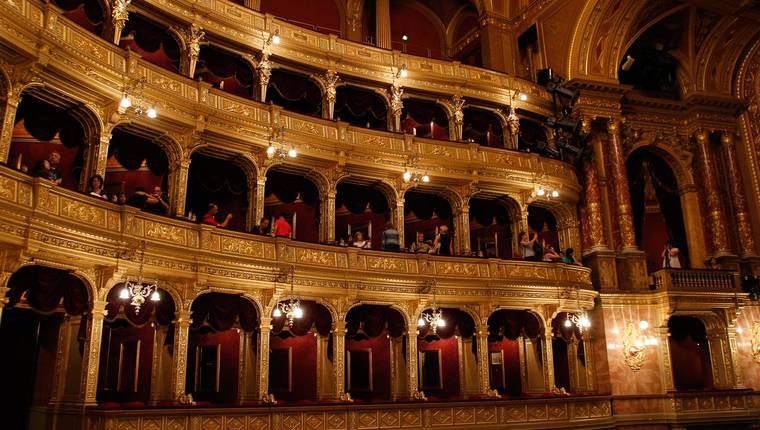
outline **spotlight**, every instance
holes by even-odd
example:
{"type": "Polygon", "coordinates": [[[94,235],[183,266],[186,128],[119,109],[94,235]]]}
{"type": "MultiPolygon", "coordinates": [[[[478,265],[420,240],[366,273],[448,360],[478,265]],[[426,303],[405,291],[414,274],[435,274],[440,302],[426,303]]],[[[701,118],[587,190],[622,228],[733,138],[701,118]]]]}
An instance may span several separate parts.
{"type": "Polygon", "coordinates": [[[576,101],[580,94],[580,92],[576,90],[572,90],[567,88],[562,87],[561,84],[554,82],[550,82],[546,85],[546,89],[554,95],[564,98],[569,100],[572,105],[576,101]]]}
{"type": "Polygon", "coordinates": [[[571,144],[564,139],[560,139],[559,141],[558,139],[558,147],[575,155],[578,156],[580,155],[582,151],[580,147],[571,144]]]}
{"type": "Polygon", "coordinates": [[[531,146],[534,146],[537,153],[543,154],[551,157],[558,158],[561,156],[558,150],[550,147],[546,141],[538,141],[532,144],[528,144],[531,146]]]}
{"type": "Polygon", "coordinates": [[[628,55],[627,54],[625,62],[622,64],[621,69],[624,71],[629,71],[632,66],[635,62],[635,60],[632,56],[628,55]]]}

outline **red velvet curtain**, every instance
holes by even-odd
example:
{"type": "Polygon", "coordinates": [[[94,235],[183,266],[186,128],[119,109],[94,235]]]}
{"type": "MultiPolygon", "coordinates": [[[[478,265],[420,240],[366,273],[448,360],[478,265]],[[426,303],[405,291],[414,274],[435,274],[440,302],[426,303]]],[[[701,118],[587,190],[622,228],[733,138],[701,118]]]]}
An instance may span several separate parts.
{"type": "Polygon", "coordinates": [[[84,28],[99,36],[101,34],[104,22],[104,12],[100,2],[96,0],[54,0],[54,4],[64,10],[64,15],[84,28]]]}
{"type": "Polygon", "coordinates": [[[131,12],[129,18],[123,31],[121,40],[119,44],[122,48],[128,48],[140,54],[143,59],[171,71],[177,71],[179,67],[180,55],[180,49],[177,42],[166,30],[166,29],[137,13],[131,12]]]}
{"type": "Polygon", "coordinates": [[[258,317],[256,309],[253,303],[243,297],[235,295],[220,293],[208,293],[202,295],[195,299],[191,307],[191,317],[193,321],[192,328],[197,329],[204,325],[209,325],[214,331],[221,332],[231,329],[237,322],[241,329],[247,332],[253,332],[257,330],[258,326],[258,317]]]}
{"type": "Polygon", "coordinates": [[[366,127],[369,123],[369,128],[376,129],[387,129],[387,121],[388,109],[382,97],[378,94],[370,90],[347,86],[342,86],[337,88],[337,92],[335,106],[335,117],[352,125],[359,127],[366,127]]]}
{"type": "Polygon", "coordinates": [[[465,141],[470,140],[485,146],[494,147],[503,147],[503,132],[500,119],[493,113],[485,110],[474,108],[467,108],[463,110],[464,115],[463,122],[463,138],[465,141]]]}
{"type": "MultiPolygon", "coordinates": [[[[313,326],[321,336],[326,336],[330,335],[332,327],[332,318],[328,309],[321,305],[313,301],[305,300],[301,300],[300,305],[303,312],[303,317],[294,320],[293,326],[288,326],[288,319],[284,316],[272,318],[272,333],[276,335],[285,329],[296,336],[303,336],[309,333],[313,326]]],[[[287,303],[287,300],[282,302],[287,303]]]]}
{"type": "Polygon", "coordinates": [[[160,301],[156,302],[148,299],[141,307],[140,311],[136,313],[136,308],[130,304],[130,299],[121,299],[119,295],[124,287],[124,283],[119,283],[110,290],[107,297],[106,312],[106,320],[112,321],[118,318],[123,305],[123,316],[132,324],[136,326],[142,326],[149,322],[154,320],[161,325],[170,325],[175,315],[175,305],[170,294],[161,289],[157,289],[160,295],[160,301]]]}
{"type": "MultiPolygon", "coordinates": [[[[471,316],[466,312],[453,308],[441,308],[442,317],[445,321],[445,327],[437,327],[437,336],[442,339],[447,339],[457,334],[464,338],[469,338],[473,336],[475,331],[475,323],[471,316]]],[[[418,327],[418,338],[422,339],[433,335],[429,325],[427,324],[422,327],[418,327]]],[[[427,308],[426,312],[431,311],[427,308]]]]}
{"type": "Polygon", "coordinates": [[[11,276],[8,284],[10,289],[6,294],[9,300],[7,306],[11,307],[18,303],[25,292],[27,293],[27,301],[31,307],[40,312],[46,313],[56,311],[62,302],[67,314],[74,315],[81,315],[89,309],[89,300],[87,288],[79,278],[65,271],[41,266],[25,266],[11,276]]]}
{"type": "Polygon", "coordinates": [[[574,338],[575,339],[581,339],[581,331],[576,325],[571,322],[570,327],[567,327],[566,324],[568,313],[566,312],[560,312],[552,321],[552,330],[553,336],[564,339],[566,341],[570,341],[574,338]]]}
{"type": "Polygon", "coordinates": [[[404,108],[402,112],[402,124],[401,128],[403,132],[421,137],[430,137],[436,139],[449,140],[449,129],[448,116],[441,106],[433,102],[417,99],[406,99],[404,102],[404,108]]]}
{"type": "Polygon", "coordinates": [[[540,323],[536,316],[526,311],[501,309],[495,312],[488,318],[488,326],[489,340],[497,341],[505,338],[514,340],[521,336],[525,336],[532,339],[539,337],[540,333],[540,323]]]}
{"type": "Polygon", "coordinates": [[[675,387],[679,390],[695,390],[712,388],[713,382],[709,346],[706,336],[706,330],[702,321],[694,317],[684,316],[673,316],[668,321],[671,362],[675,387]]]}
{"type": "Polygon", "coordinates": [[[364,337],[374,338],[380,336],[386,332],[392,337],[399,337],[403,335],[405,330],[405,325],[403,317],[398,311],[386,305],[361,305],[350,310],[346,317],[347,338],[351,338],[362,335],[359,331],[363,332],[364,337]]]}
{"type": "Polygon", "coordinates": [[[267,100],[271,100],[275,104],[284,107],[285,109],[313,116],[321,116],[322,110],[322,94],[320,89],[315,82],[305,76],[277,69],[272,71],[272,73],[267,91],[267,100]]]}
{"type": "Polygon", "coordinates": [[[195,78],[213,84],[217,88],[221,87],[223,91],[245,98],[249,98],[253,96],[254,77],[254,72],[250,65],[244,61],[237,55],[213,46],[204,46],[201,49],[195,78]],[[223,81],[223,85],[219,84],[223,81]]]}
{"type": "Polygon", "coordinates": [[[209,203],[216,203],[219,208],[218,221],[222,221],[223,217],[228,213],[234,214],[228,228],[232,230],[242,231],[245,226],[245,221],[248,204],[248,184],[246,175],[241,168],[229,161],[194,153],[189,170],[188,191],[188,209],[195,213],[200,220],[207,211],[209,203]]]}

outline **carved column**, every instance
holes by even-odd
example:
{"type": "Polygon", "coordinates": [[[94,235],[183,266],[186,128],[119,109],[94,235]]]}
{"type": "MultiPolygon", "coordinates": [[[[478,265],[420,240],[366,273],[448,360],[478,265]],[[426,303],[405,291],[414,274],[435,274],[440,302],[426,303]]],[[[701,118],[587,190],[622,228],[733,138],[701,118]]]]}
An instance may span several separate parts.
{"type": "Polygon", "coordinates": [[[416,321],[412,320],[409,327],[407,339],[407,371],[409,396],[410,400],[419,397],[418,370],[418,366],[417,364],[418,360],[417,337],[418,333],[416,329],[416,321]]]}
{"type": "Polygon", "coordinates": [[[404,90],[398,82],[394,82],[391,88],[390,95],[391,103],[390,101],[392,123],[389,126],[389,130],[399,132],[401,131],[401,118],[403,107],[402,97],[404,90]]]}
{"type": "Polygon", "coordinates": [[[87,330],[82,357],[82,374],[80,382],[80,400],[85,405],[96,405],[97,385],[98,378],[103,324],[106,302],[96,300],[93,304],[93,308],[87,322],[87,330]]]}
{"type": "Polygon", "coordinates": [[[333,359],[335,383],[335,397],[340,399],[345,397],[345,354],[346,356],[345,348],[346,322],[342,320],[335,321],[335,327],[333,333],[333,359]]]}
{"type": "Polygon", "coordinates": [[[258,354],[257,360],[258,364],[257,368],[258,378],[258,397],[260,401],[269,395],[269,367],[270,345],[271,321],[271,317],[268,316],[264,317],[262,316],[259,328],[258,346],[257,350],[258,354]]]}
{"type": "Polygon", "coordinates": [[[111,24],[113,32],[113,43],[118,45],[120,41],[122,32],[129,17],[127,9],[128,6],[131,2],[131,0],[113,0],[111,4],[111,24]]]}
{"type": "Polygon", "coordinates": [[[322,236],[319,240],[326,242],[335,242],[335,219],[336,217],[335,210],[337,191],[333,183],[333,185],[326,193],[322,200],[325,206],[321,206],[321,210],[324,210],[324,213],[321,217],[322,229],[322,236]]]}
{"type": "Polygon", "coordinates": [[[555,381],[553,357],[553,347],[552,343],[553,335],[550,323],[545,329],[545,334],[544,338],[539,340],[542,342],[542,351],[544,358],[543,362],[544,368],[544,383],[547,391],[551,392],[556,388],[555,381]]]}
{"type": "MultiPolygon", "coordinates": [[[[606,150],[602,137],[593,136],[592,144],[594,156],[592,163],[596,168],[597,179],[600,197],[600,211],[603,228],[602,239],[609,249],[614,249],[616,241],[612,229],[612,221],[610,217],[612,204],[608,184],[608,177],[609,173],[605,164],[605,158],[606,150]]],[[[591,131],[591,127],[584,116],[584,130],[591,131]]]]}
{"type": "MultiPolygon", "coordinates": [[[[181,217],[185,216],[187,189],[188,185],[189,169],[191,161],[189,158],[184,158],[174,162],[171,169],[168,182],[171,188],[168,191],[170,195],[170,201],[171,207],[170,212],[176,216],[181,217]]],[[[201,216],[204,214],[195,214],[201,216]]]]}
{"type": "Polygon", "coordinates": [[[396,201],[396,205],[395,210],[392,211],[392,221],[399,234],[399,243],[402,250],[406,245],[404,234],[404,197],[399,197],[396,201]]]}
{"type": "Polygon", "coordinates": [[[742,182],[742,176],[738,166],[735,144],[735,135],[731,132],[726,131],[722,134],[721,138],[722,148],[726,163],[729,171],[727,175],[729,182],[732,201],[733,205],[740,248],[740,255],[743,257],[754,256],[754,241],[749,212],[747,207],[745,195],[742,182]]]}
{"type": "Polygon", "coordinates": [[[186,380],[189,334],[189,328],[192,322],[190,318],[191,314],[189,310],[181,309],[176,312],[175,317],[175,333],[173,349],[172,385],[174,401],[177,401],[186,394],[186,380]]]}
{"type": "Polygon", "coordinates": [[[698,129],[694,135],[700,156],[702,171],[702,178],[706,195],[705,198],[709,213],[708,220],[713,241],[714,253],[717,256],[726,256],[731,254],[727,240],[726,224],[719,191],[718,181],[715,172],[715,165],[713,156],[710,145],[709,133],[703,129],[698,129]]]}
{"type": "Polygon", "coordinates": [[[587,222],[589,231],[583,234],[590,236],[591,250],[607,250],[608,248],[605,240],[604,229],[602,218],[602,203],[597,171],[592,161],[586,160],[583,165],[585,177],[584,202],[586,209],[587,222]]]}
{"type": "Polygon", "coordinates": [[[376,29],[376,47],[387,49],[392,49],[391,38],[390,7],[390,0],[376,0],[376,17],[375,15],[376,23],[375,27],[376,29]]]}
{"type": "Polygon", "coordinates": [[[11,143],[17,110],[21,99],[21,95],[20,91],[15,91],[11,90],[6,96],[2,108],[2,112],[1,116],[2,120],[2,130],[0,133],[0,162],[6,163],[12,161],[8,159],[10,153],[11,143]]]}
{"type": "Polygon", "coordinates": [[[734,324],[726,330],[726,338],[724,343],[726,348],[730,351],[729,360],[730,358],[730,369],[729,369],[733,376],[733,388],[745,388],[743,381],[742,367],[740,363],[741,359],[738,352],[737,341],[736,325],[734,324]]]}
{"type": "Polygon", "coordinates": [[[469,223],[469,204],[463,203],[457,212],[455,213],[456,227],[459,230],[455,232],[455,242],[460,242],[455,245],[455,249],[459,251],[463,255],[469,255],[471,251],[469,223]]]}
{"type": "Polygon", "coordinates": [[[109,126],[109,130],[104,130],[98,135],[92,136],[90,146],[87,155],[87,165],[84,173],[80,179],[79,190],[85,192],[89,186],[88,181],[91,176],[97,174],[104,178],[106,175],[106,165],[108,157],[108,150],[112,134],[109,126]]]}
{"type": "Polygon", "coordinates": [[[611,164],[615,187],[614,193],[617,209],[617,213],[620,231],[620,243],[623,251],[636,251],[637,249],[633,220],[632,210],[625,163],[625,157],[622,145],[621,128],[621,124],[619,118],[611,118],[608,123],[610,166],[611,164]]]}
{"type": "Polygon", "coordinates": [[[491,392],[490,383],[488,351],[488,327],[486,324],[482,324],[477,328],[476,335],[477,348],[478,354],[477,359],[478,363],[479,383],[479,393],[484,394],[491,392]]]}
{"type": "Polygon", "coordinates": [[[257,178],[256,187],[256,191],[254,197],[255,199],[253,204],[254,208],[255,216],[254,225],[258,225],[259,220],[260,220],[264,217],[265,201],[265,196],[266,174],[260,174],[257,178]]]}
{"type": "Polygon", "coordinates": [[[662,387],[665,392],[670,391],[674,391],[675,387],[672,370],[672,364],[670,356],[669,329],[665,320],[664,322],[664,326],[660,326],[653,329],[658,339],[658,348],[660,353],[658,357],[662,378],[662,387]]]}

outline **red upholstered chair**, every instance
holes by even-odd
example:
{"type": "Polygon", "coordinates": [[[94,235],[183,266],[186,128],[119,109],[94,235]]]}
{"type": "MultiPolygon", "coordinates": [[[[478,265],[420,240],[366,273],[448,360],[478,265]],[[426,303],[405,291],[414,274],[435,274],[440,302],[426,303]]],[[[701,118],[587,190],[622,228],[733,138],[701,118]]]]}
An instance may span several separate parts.
{"type": "Polygon", "coordinates": [[[131,408],[141,408],[145,407],[145,403],[141,401],[130,401],[132,402],[127,402],[121,405],[124,407],[131,408]]]}
{"type": "Polygon", "coordinates": [[[100,409],[115,409],[121,407],[120,403],[116,402],[104,402],[98,405],[99,410],[100,409]]]}

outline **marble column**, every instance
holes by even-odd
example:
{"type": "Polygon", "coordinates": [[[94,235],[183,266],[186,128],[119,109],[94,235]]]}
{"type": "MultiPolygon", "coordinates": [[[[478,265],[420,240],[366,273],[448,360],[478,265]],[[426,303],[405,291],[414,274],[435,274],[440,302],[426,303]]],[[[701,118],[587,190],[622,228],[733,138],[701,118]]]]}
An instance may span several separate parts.
{"type": "Polygon", "coordinates": [[[608,247],[605,240],[604,227],[602,219],[602,203],[597,170],[592,161],[585,161],[583,167],[585,176],[584,203],[586,210],[586,218],[589,231],[583,233],[589,237],[592,250],[606,250],[608,247]]]}
{"type": "Polygon", "coordinates": [[[727,239],[726,222],[721,200],[717,177],[715,171],[715,164],[713,154],[710,147],[709,133],[703,129],[698,129],[694,135],[699,153],[702,171],[702,181],[704,185],[706,205],[709,213],[708,220],[713,242],[713,251],[716,256],[726,256],[731,254],[727,239]]]}
{"type": "Polygon", "coordinates": [[[742,257],[754,256],[754,241],[749,212],[747,206],[746,199],[743,187],[741,173],[738,166],[735,144],[735,135],[730,132],[724,132],[721,137],[722,149],[727,167],[728,171],[727,177],[728,177],[736,224],[736,229],[738,234],[740,253],[742,257]]]}
{"type": "Polygon", "coordinates": [[[257,368],[258,378],[258,397],[260,401],[267,397],[269,392],[269,367],[270,345],[271,321],[271,317],[261,317],[261,320],[259,329],[258,346],[257,350],[258,352],[257,360],[258,364],[257,368]]]}
{"type": "Polygon", "coordinates": [[[346,322],[341,320],[335,322],[335,327],[333,333],[333,358],[335,385],[335,398],[340,399],[345,398],[346,387],[345,386],[345,354],[346,322]]]}
{"type": "Polygon", "coordinates": [[[2,119],[2,130],[0,133],[0,162],[11,162],[8,158],[10,154],[11,143],[17,110],[21,99],[21,94],[14,91],[6,95],[0,116],[2,119]]]}
{"type": "Polygon", "coordinates": [[[390,0],[376,0],[376,46],[380,48],[388,49],[392,49],[391,38],[390,6],[390,0]]]}
{"type": "Polygon", "coordinates": [[[103,323],[105,311],[106,302],[96,300],[93,304],[93,308],[89,317],[86,322],[81,322],[87,324],[87,331],[82,356],[82,375],[80,381],[80,399],[84,405],[96,405],[97,387],[98,380],[103,323]]]}
{"type": "Polygon", "coordinates": [[[637,247],[633,221],[633,217],[625,161],[625,156],[622,144],[621,127],[621,121],[617,118],[613,118],[608,121],[609,151],[610,163],[614,180],[614,193],[620,232],[620,244],[623,251],[636,251],[637,247]]]}
{"type": "Polygon", "coordinates": [[[172,386],[173,396],[175,401],[179,401],[181,397],[186,394],[186,379],[189,336],[189,328],[192,322],[190,318],[191,314],[189,310],[181,309],[176,312],[175,317],[175,333],[173,349],[172,386]]]}

